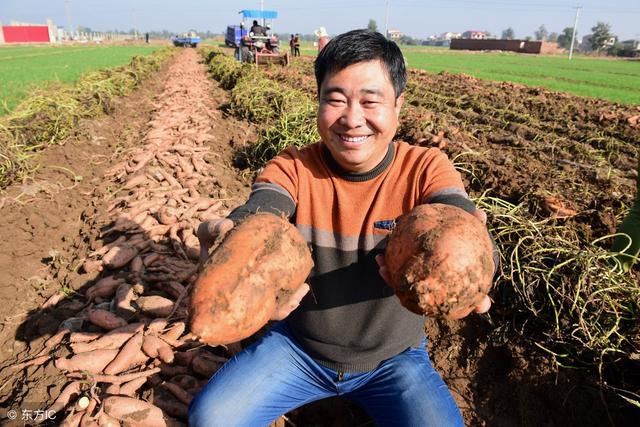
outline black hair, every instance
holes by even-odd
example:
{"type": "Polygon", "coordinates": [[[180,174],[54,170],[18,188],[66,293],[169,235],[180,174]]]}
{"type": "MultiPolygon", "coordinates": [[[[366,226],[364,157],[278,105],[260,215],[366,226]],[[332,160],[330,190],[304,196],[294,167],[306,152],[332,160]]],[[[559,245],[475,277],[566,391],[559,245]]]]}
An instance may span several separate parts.
{"type": "Polygon", "coordinates": [[[258,25],[258,21],[257,20],[253,20],[253,25],[256,26],[258,25]]]}
{"type": "Polygon", "coordinates": [[[388,71],[388,75],[394,87],[396,99],[404,92],[407,78],[404,58],[399,48],[395,42],[386,39],[381,33],[366,29],[358,29],[341,34],[334,38],[325,46],[316,59],[314,66],[318,92],[319,94],[321,85],[327,75],[337,72],[351,65],[361,62],[379,60],[388,71]]]}

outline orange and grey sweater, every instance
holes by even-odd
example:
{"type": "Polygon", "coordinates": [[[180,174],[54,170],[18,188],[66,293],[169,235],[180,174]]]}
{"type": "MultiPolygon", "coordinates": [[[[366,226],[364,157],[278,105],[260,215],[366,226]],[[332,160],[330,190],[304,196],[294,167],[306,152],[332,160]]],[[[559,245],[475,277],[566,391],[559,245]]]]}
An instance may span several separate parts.
{"type": "Polygon", "coordinates": [[[403,308],[393,291],[383,280],[379,274],[375,256],[383,252],[395,219],[421,203],[446,203],[455,205],[471,212],[475,209],[468,197],[459,174],[445,155],[437,149],[412,146],[403,142],[390,143],[386,157],[370,172],[355,174],[344,171],[320,142],[301,149],[289,148],[267,163],[255,182],[248,202],[233,211],[229,217],[236,224],[252,212],[270,212],[288,217],[310,244],[315,265],[308,281],[311,289],[300,305],[287,319],[293,334],[309,355],[323,365],[343,372],[364,372],[374,369],[382,361],[420,343],[423,333],[424,318],[403,308]]]}

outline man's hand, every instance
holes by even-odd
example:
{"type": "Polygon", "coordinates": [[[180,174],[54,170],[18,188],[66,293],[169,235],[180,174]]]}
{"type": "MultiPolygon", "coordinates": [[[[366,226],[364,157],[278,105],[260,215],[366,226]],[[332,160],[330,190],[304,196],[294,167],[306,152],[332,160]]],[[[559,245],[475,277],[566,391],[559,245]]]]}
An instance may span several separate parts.
{"type": "Polygon", "coordinates": [[[199,240],[201,250],[200,251],[200,265],[204,264],[208,258],[210,248],[218,237],[222,236],[233,228],[234,224],[231,220],[224,218],[226,219],[221,219],[202,222],[198,227],[197,232],[197,236],[199,240]]]}
{"type": "MultiPolygon", "coordinates": [[[[472,312],[479,313],[479,314],[488,312],[491,306],[492,302],[488,295],[484,295],[478,302],[474,308],[462,310],[450,313],[446,318],[449,320],[456,320],[464,318],[472,312]]],[[[384,254],[380,254],[375,257],[375,259],[379,267],[379,273],[385,282],[389,284],[390,280],[389,272],[386,263],[384,254]]],[[[484,224],[486,224],[487,216],[483,210],[477,209],[471,214],[484,224]]]]}
{"type": "Polygon", "coordinates": [[[310,288],[307,283],[303,283],[295,292],[291,294],[288,301],[277,309],[276,311],[272,316],[270,320],[279,321],[284,319],[293,311],[298,307],[302,299],[308,292],[310,288]]]}

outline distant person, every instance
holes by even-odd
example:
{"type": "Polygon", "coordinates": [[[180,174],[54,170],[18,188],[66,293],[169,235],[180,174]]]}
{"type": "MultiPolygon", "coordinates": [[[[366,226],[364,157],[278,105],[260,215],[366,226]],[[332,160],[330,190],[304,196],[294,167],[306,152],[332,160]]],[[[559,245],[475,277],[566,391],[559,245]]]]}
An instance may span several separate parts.
{"type": "Polygon", "coordinates": [[[300,56],[300,39],[299,34],[296,33],[294,38],[293,39],[293,45],[294,49],[293,56],[300,56]]]}
{"type": "Polygon", "coordinates": [[[329,41],[330,40],[327,32],[325,28],[321,26],[319,29],[315,30],[315,34],[318,38],[318,53],[320,53],[329,41]]]}
{"type": "Polygon", "coordinates": [[[291,34],[290,40],[289,43],[292,57],[293,56],[295,56],[294,36],[294,34],[291,34]]]}
{"type": "Polygon", "coordinates": [[[266,36],[265,28],[260,25],[259,25],[257,20],[253,20],[253,24],[250,30],[251,34],[252,32],[254,36],[266,36]]]}
{"type": "Polygon", "coordinates": [[[145,41],[148,45],[149,41],[149,33],[147,33],[149,32],[145,33],[145,41]]]}

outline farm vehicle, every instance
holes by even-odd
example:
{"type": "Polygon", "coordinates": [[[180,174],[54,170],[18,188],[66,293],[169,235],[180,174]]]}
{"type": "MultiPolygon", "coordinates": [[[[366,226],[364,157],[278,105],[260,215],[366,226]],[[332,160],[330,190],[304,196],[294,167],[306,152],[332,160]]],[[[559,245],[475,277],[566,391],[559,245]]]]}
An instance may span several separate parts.
{"type": "Polygon", "coordinates": [[[171,40],[174,46],[179,47],[191,47],[195,48],[201,40],[194,31],[190,31],[178,36],[171,36],[171,40]]]}
{"type": "Polygon", "coordinates": [[[225,37],[225,45],[235,48],[235,57],[241,62],[253,63],[257,65],[272,64],[289,65],[289,55],[286,51],[283,55],[280,53],[278,36],[271,32],[271,22],[277,18],[277,12],[265,10],[241,10],[242,18],[240,25],[228,25],[225,37]],[[254,19],[254,24],[261,20],[262,24],[254,25],[248,29],[244,21],[249,18],[254,19]]]}

